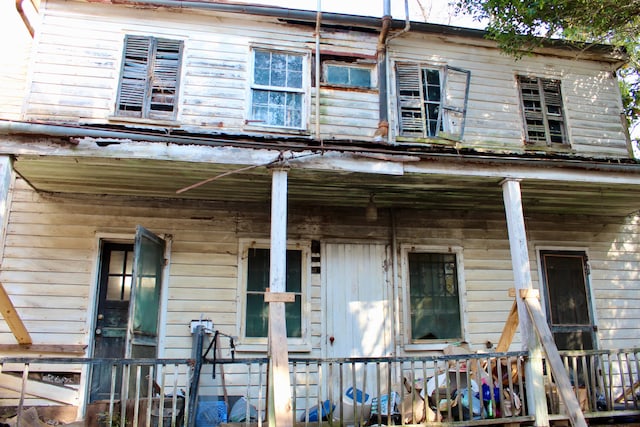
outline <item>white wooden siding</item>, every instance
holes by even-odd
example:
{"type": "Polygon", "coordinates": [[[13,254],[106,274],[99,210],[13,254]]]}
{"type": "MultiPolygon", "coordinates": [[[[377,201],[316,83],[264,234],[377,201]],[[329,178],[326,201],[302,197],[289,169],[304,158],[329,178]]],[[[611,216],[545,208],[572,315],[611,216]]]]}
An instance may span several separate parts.
{"type": "MultiPolygon", "coordinates": [[[[239,238],[268,238],[268,206],[224,209],[208,204],[173,206],[165,202],[119,202],[114,199],[52,198],[36,194],[18,178],[8,227],[6,248],[0,278],[36,344],[88,344],[91,336],[88,326],[93,315],[97,236],[110,233],[132,235],[135,225],[140,224],[155,232],[173,235],[169,283],[165,357],[188,357],[192,343],[188,327],[190,319],[211,318],[217,330],[237,336],[237,255],[239,238]]],[[[534,287],[539,287],[536,247],[586,248],[591,268],[590,282],[596,310],[600,348],[621,348],[636,344],[640,314],[640,248],[637,226],[639,216],[602,218],[539,216],[526,219],[534,287]]],[[[454,246],[463,248],[467,339],[475,349],[483,349],[485,342],[497,343],[512,302],[507,291],[513,286],[509,246],[504,218],[498,214],[470,217],[462,212],[422,212],[402,210],[396,214],[398,245],[454,246]]],[[[333,215],[310,216],[308,207],[300,210],[292,206],[289,217],[289,233],[296,239],[340,239],[344,241],[387,241],[391,233],[384,218],[374,225],[363,223],[363,212],[356,210],[336,210],[333,215]]],[[[321,274],[311,274],[311,355],[320,356],[324,345],[321,274]]],[[[15,340],[4,321],[0,319],[0,344],[14,344],[15,340]]],[[[517,334],[511,349],[520,349],[517,334]]],[[[406,338],[400,335],[397,342],[404,343],[406,338]]]]}
{"type": "MultiPolygon", "coordinates": [[[[47,1],[28,98],[27,118],[60,121],[105,122],[113,115],[124,35],[130,33],[185,40],[177,122],[187,131],[217,131],[235,134],[247,132],[248,91],[250,47],[255,44],[283,48],[302,48],[315,53],[315,39],[312,27],[288,25],[274,19],[200,11],[138,10],[124,5],[47,1]]],[[[520,73],[561,79],[569,141],[576,154],[606,157],[629,157],[620,116],[621,104],[618,88],[609,64],[570,58],[532,56],[516,61],[494,49],[488,41],[420,34],[410,32],[390,41],[390,61],[415,61],[458,67],[472,71],[463,147],[518,152],[525,151],[522,117],[515,76],[520,73]]],[[[320,132],[323,139],[371,139],[377,127],[379,118],[379,96],[377,90],[359,92],[325,87],[320,90],[320,132]]],[[[320,48],[332,52],[352,53],[371,57],[375,54],[377,35],[333,29],[323,29],[320,48]]],[[[315,134],[315,89],[310,89],[311,110],[307,121],[309,134],[315,134]]],[[[389,99],[391,130],[395,127],[395,85],[391,79],[389,99]]]]}
{"type": "Polygon", "coordinates": [[[0,7],[0,24],[3,30],[4,40],[0,57],[0,91],[0,118],[12,120],[21,119],[22,109],[27,87],[27,71],[30,55],[32,40],[26,28],[20,18],[15,8],[15,4],[11,2],[1,2],[0,7]]]}
{"type": "MultiPolygon", "coordinates": [[[[622,108],[617,84],[609,64],[577,59],[539,56],[525,57],[517,61],[492,48],[471,45],[462,38],[445,40],[441,37],[411,33],[402,37],[394,39],[390,48],[392,61],[415,61],[463,68],[471,71],[471,81],[463,146],[479,148],[499,148],[523,151],[524,128],[515,75],[520,74],[529,74],[540,77],[561,79],[563,102],[571,148],[583,155],[628,157],[625,135],[620,119],[622,108]]],[[[395,125],[396,106],[392,100],[390,117],[395,125]]],[[[390,87],[392,93],[391,100],[395,98],[395,84],[390,87]]]]}

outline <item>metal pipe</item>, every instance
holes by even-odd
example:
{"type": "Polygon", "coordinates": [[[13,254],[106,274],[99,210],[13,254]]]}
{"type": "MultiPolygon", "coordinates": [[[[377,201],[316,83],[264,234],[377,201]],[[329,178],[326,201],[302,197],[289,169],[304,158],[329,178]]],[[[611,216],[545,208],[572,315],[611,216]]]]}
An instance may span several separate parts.
{"type": "Polygon", "coordinates": [[[378,73],[379,97],[379,116],[378,133],[382,141],[388,141],[388,122],[387,99],[388,96],[386,46],[387,38],[391,25],[390,0],[384,0],[383,9],[382,26],[379,35],[376,49],[376,53],[378,73]]]}
{"type": "Polygon", "coordinates": [[[320,132],[320,64],[321,60],[320,55],[320,42],[321,20],[322,15],[321,0],[317,0],[317,8],[315,36],[315,46],[316,50],[315,61],[315,85],[316,89],[315,106],[315,127],[316,139],[319,140],[322,147],[322,138],[320,132]]]}
{"type": "MultiPolygon", "coordinates": [[[[15,6],[18,13],[32,38],[35,36],[35,29],[26,14],[26,12],[23,7],[24,0],[15,0],[15,6]]],[[[39,6],[35,0],[31,0],[31,3],[37,13],[39,9],[39,6]]]]}

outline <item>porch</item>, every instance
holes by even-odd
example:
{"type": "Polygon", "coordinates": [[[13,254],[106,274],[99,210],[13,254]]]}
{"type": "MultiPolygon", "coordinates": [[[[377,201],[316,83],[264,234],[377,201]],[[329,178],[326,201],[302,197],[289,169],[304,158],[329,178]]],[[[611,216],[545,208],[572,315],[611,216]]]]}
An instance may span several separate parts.
{"type": "MultiPolygon", "coordinates": [[[[77,420],[75,425],[163,426],[262,425],[268,423],[268,359],[88,359],[66,358],[0,358],[2,420],[20,426],[70,423],[77,420]],[[85,388],[92,371],[99,368],[106,369],[111,375],[109,399],[85,403],[85,388]]],[[[337,359],[291,358],[289,364],[294,423],[300,425],[319,425],[326,421],[332,425],[445,425],[534,424],[533,409],[525,391],[527,352],[440,355],[396,358],[351,358],[337,359]]],[[[560,353],[582,411],[589,424],[640,423],[640,348],[560,353]]],[[[569,425],[569,419],[547,362],[543,360],[543,374],[550,425],[569,425]]]]}

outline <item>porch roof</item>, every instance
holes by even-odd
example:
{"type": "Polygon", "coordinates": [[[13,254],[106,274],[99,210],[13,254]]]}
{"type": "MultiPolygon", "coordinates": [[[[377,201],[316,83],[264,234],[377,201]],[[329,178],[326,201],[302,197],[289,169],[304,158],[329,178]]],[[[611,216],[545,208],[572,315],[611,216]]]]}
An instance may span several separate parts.
{"type": "Polygon", "coordinates": [[[446,154],[421,154],[348,150],[344,152],[315,148],[296,151],[248,147],[161,144],[123,140],[109,143],[93,138],[82,138],[67,145],[20,136],[11,136],[0,152],[14,156],[14,169],[37,190],[43,192],[228,202],[268,204],[270,200],[271,182],[270,166],[284,162],[290,167],[288,186],[289,205],[298,207],[311,206],[365,208],[372,193],[378,208],[438,210],[449,209],[473,211],[504,211],[501,182],[505,178],[521,179],[524,213],[624,216],[640,209],[640,165],[633,163],[611,163],[602,161],[534,159],[446,154]]]}

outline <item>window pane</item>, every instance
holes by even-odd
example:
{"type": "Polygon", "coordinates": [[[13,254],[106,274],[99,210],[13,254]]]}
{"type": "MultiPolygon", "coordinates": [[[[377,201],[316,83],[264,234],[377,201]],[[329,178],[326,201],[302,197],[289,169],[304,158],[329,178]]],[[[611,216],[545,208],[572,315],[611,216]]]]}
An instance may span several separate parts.
{"type": "Polygon", "coordinates": [[[271,54],[268,52],[256,50],[254,54],[254,83],[262,85],[270,85],[270,74],[271,54]]]}
{"type": "Polygon", "coordinates": [[[287,337],[298,338],[302,338],[302,314],[301,305],[302,299],[301,295],[296,295],[295,302],[285,304],[286,321],[287,333],[287,337]]]}
{"type": "Polygon", "coordinates": [[[286,288],[287,292],[294,292],[298,293],[302,291],[302,286],[301,282],[302,278],[302,265],[301,260],[302,256],[302,252],[297,250],[287,250],[286,258],[286,288]]]}
{"type": "Polygon", "coordinates": [[[271,70],[271,78],[270,85],[273,86],[282,87],[286,86],[286,75],[287,67],[286,69],[287,56],[284,54],[280,54],[272,53],[271,70]]]}
{"type": "Polygon", "coordinates": [[[350,81],[353,86],[364,87],[371,87],[371,72],[369,69],[359,68],[350,68],[350,81]]]}
{"type": "Polygon", "coordinates": [[[408,257],[410,278],[411,339],[416,340],[441,339],[457,339],[461,337],[461,327],[456,264],[454,254],[409,253],[408,257]]]}
{"type": "Polygon", "coordinates": [[[327,82],[334,84],[343,84],[345,85],[349,83],[349,75],[347,67],[329,66],[327,68],[327,82]]]}
{"type": "Polygon", "coordinates": [[[268,249],[251,248],[248,252],[247,291],[253,291],[264,292],[269,285],[270,254],[268,249]]]}
{"type": "Polygon", "coordinates": [[[267,337],[268,333],[268,304],[264,302],[264,296],[263,292],[258,294],[247,294],[246,319],[246,337],[267,337]]]}

